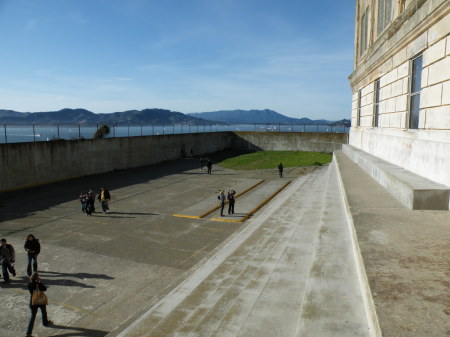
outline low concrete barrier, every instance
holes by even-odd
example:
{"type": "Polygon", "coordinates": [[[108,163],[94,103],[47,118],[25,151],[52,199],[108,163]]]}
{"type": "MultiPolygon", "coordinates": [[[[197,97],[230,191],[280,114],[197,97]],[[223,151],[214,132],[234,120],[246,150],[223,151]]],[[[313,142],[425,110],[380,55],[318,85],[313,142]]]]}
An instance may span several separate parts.
{"type": "Polygon", "coordinates": [[[445,186],[418,175],[358,149],[350,145],[343,145],[343,152],[356,163],[374,179],[391,193],[396,198],[403,204],[410,209],[435,210],[449,210],[449,197],[450,189],[445,186]]]}

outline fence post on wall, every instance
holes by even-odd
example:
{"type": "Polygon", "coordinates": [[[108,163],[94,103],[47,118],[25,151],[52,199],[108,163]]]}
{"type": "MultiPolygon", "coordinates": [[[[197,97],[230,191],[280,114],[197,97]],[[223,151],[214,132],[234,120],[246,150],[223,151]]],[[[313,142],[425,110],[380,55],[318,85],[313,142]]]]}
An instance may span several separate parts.
{"type": "Polygon", "coordinates": [[[35,142],[36,141],[35,132],[35,125],[33,122],[33,141],[35,142]]]}
{"type": "Polygon", "coordinates": [[[6,144],[7,142],[7,127],[5,122],[4,127],[5,141],[6,144]]]}
{"type": "Polygon", "coordinates": [[[164,123],[163,121],[162,128],[162,134],[164,135],[165,134],[165,130],[164,123]]]}
{"type": "Polygon", "coordinates": [[[127,129],[128,133],[128,137],[130,137],[130,125],[128,122],[128,128],[127,129]]]}
{"type": "Polygon", "coordinates": [[[78,139],[81,139],[81,128],[79,123],[78,126],[78,139]]]}
{"type": "MultiPolygon", "coordinates": [[[[183,124],[181,124],[181,135],[183,132],[183,124]]],[[[173,134],[175,134],[174,125],[173,123],[173,134]]]]}
{"type": "Polygon", "coordinates": [[[57,139],[61,138],[60,137],[59,126],[57,123],[57,139]]]}

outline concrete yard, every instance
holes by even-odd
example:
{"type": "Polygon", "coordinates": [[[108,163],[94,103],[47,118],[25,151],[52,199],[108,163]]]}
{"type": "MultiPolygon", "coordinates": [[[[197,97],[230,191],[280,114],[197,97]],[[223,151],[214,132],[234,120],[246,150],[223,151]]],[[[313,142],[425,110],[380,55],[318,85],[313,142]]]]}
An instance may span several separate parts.
{"type": "MultiPolygon", "coordinates": [[[[441,243],[449,240],[450,215],[443,211],[426,212],[434,220],[425,227],[432,229],[429,240],[438,239],[433,248],[438,254],[427,256],[434,281],[422,308],[414,308],[419,298],[408,299],[396,292],[401,301],[397,305],[382,288],[400,290],[391,286],[398,283],[390,249],[382,250],[383,241],[394,245],[402,253],[414,244],[410,239],[398,246],[391,241],[400,239],[385,222],[395,212],[396,227],[402,232],[408,229],[420,230],[419,224],[406,224],[401,221],[403,212],[414,222],[416,211],[407,210],[382,194],[382,189],[373,194],[350,187],[350,180],[364,173],[339,152],[338,163],[316,168],[286,168],[284,177],[280,179],[276,170],[235,171],[213,166],[213,175],[200,170],[196,160],[178,160],[147,167],[92,176],[34,188],[0,194],[0,232],[16,249],[18,275],[8,284],[1,284],[0,336],[8,337],[24,335],[29,315],[29,295],[26,289],[26,254],[23,247],[26,236],[31,233],[41,240],[42,250],[39,259],[39,268],[50,302],[47,312],[56,325],[50,329],[42,327],[38,313],[34,333],[38,336],[134,337],[143,336],[318,336],[376,336],[380,329],[387,336],[445,336],[450,327],[444,322],[450,312],[448,297],[442,290],[448,280],[449,251],[441,243]],[[103,185],[111,191],[110,213],[87,216],[81,213],[77,198],[80,192],[93,187],[96,191],[103,185]],[[236,199],[235,216],[220,217],[217,209],[217,193],[222,188],[245,192],[236,199]],[[411,316],[419,323],[418,312],[434,317],[433,326],[410,326],[405,334],[401,334],[411,316]],[[395,206],[379,208],[386,216],[375,217],[372,213],[378,203],[395,206]],[[361,214],[372,214],[367,224],[361,214]],[[364,205],[367,196],[374,198],[368,201],[374,208],[364,205]],[[368,286],[377,291],[372,299],[368,286]],[[246,221],[240,221],[254,211],[246,221]]],[[[402,269],[402,290],[414,276],[414,269],[407,276],[402,269]]],[[[403,268],[418,262],[413,253],[410,260],[402,255],[403,268]]],[[[421,288],[429,282],[421,270],[421,288]]]]}

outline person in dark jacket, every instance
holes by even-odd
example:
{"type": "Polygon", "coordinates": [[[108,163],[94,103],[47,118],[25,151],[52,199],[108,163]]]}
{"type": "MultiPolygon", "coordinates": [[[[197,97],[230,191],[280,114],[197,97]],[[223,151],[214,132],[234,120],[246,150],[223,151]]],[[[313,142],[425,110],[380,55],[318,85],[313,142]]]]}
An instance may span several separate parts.
{"type": "Polygon", "coordinates": [[[209,159],[208,159],[206,164],[207,168],[207,173],[210,174],[211,174],[212,170],[212,161],[209,159]]]}
{"type": "Polygon", "coordinates": [[[0,262],[2,267],[2,271],[4,280],[4,284],[9,282],[10,278],[8,271],[14,276],[16,276],[16,272],[13,263],[14,265],[15,259],[15,251],[12,245],[7,243],[7,240],[3,238],[3,239],[0,240],[1,243],[0,248],[0,262]]]}
{"type": "Polygon", "coordinates": [[[98,196],[98,200],[100,201],[102,207],[103,213],[107,213],[109,210],[109,206],[108,202],[110,201],[110,194],[108,190],[106,188],[102,187],[101,186],[101,190],[98,196]]]}
{"type": "Polygon", "coordinates": [[[228,205],[228,214],[234,214],[235,197],[236,191],[232,190],[229,190],[227,195],[228,205]]]}
{"type": "Polygon", "coordinates": [[[278,166],[279,177],[282,178],[283,174],[283,164],[280,162],[278,166]]]}
{"type": "Polygon", "coordinates": [[[37,289],[37,288],[41,291],[46,292],[47,288],[41,281],[40,277],[38,273],[34,273],[31,277],[31,279],[28,285],[28,289],[30,293],[30,304],[29,304],[31,311],[31,315],[28,327],[26,334],[27,337],[33,337],[32,332],[34,324],[38,309],[42,310],[41,311],[42,317],[42,322],[45,327],[51,326],[53,323],[52,321],[48,320],[46,308],[46,305],[32,305],[32,301],[33,291],[37,289]]]}
{"type": "Polygon", "coordinates": [[[93,215],[91,214],[95,212],[95,204],[94,206],[95,198],[95,194],[92,189],[86,194],[86,208],[85,206],[86,215],[93,215]]]}
{"type": "Polygon", "coordinates": [[[40,246],[39,240],[35,238],[34,234],[29,234],[26,241],[25,240],[24,248],[27,252],[28,258],[27,273],[28,277],[32,275],[34,268],[34,272],[37,272],[38,266],[37,258],[40,252],[41,247],[40,246]]]}

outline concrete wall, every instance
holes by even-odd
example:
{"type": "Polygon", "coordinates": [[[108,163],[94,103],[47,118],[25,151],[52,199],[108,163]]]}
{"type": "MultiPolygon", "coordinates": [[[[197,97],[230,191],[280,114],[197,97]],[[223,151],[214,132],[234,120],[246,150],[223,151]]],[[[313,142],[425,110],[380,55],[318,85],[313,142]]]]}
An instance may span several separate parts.
{"type": "Polygon", "coordinates": [[[302,151],[325,152],[332,152],[336,150],[341,150],[342,144],[346,144],[348,140],[348,134],[340,133],[297,133],[275,132],[264,132],[260,133],[254,132],[234,132],[235,136],[232,140],[232,148],[247,151],[263,150],[270,151],[302,151]]]}
{"type": "Polygon", "coordinates": [[[259,149],[270,150],[298,150],[331,152],[347,141],[347,134],[295,133],[290,134],[274,133],[216,132],[218,133],[196,133],[176,135],[166,135],[101,139],[97,140],[81,140],[0,144],[0,190],[16,189],[48,183],[83,176],[97,174],[119,169],[124,169],[149,165],[180,158],[183,150],[187,153],[192,149],[195,155],[211,153],[226,149],[255,150],[259,149]]]}
{"type": "Polygon", "coordinates": [[[438,131],[431,131],[411,132],[399,130],[392,130],[379,128],[375,128],[369,131],[362,129],[351,131],[349,143],[354,146],[362,150],[387,161],[397,165],[426,178],[450,187],[450,136],[448,131],[436,132],[438,131]]]}
{"type": "Polygon", "coordinates": [[[124,169],[149,165],[179,158],[183,148],[187,153],[192,149],[194,154],[215,152],[230,147],[233,134],[224,132],[217,133],[202,133],[175,135],[163,135],[143,137],[130,137],[93,140],[82,140],[3,144],[0,145],[0,167],[1,177],[0,190],[15,189],[83,176],[97,174],[119,169],[124,169]]]}

